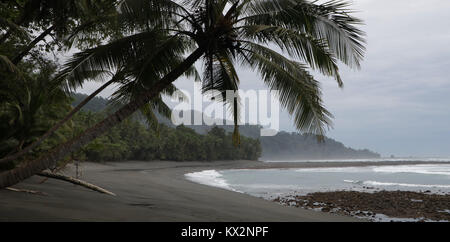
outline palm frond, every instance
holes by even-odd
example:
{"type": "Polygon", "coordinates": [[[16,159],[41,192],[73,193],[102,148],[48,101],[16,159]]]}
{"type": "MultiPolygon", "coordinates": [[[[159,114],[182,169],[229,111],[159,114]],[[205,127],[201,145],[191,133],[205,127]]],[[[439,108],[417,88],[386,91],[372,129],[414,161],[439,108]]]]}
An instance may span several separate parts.
{"type": "Polygon", "coordinates": [[[159,134],[159,121],[155,113],[156,112],[157,112],[164,117],[169,118],[170,120],[171,111],[170,107],[165,103],[164,102],[161,97],[157,97],[157,98],[152,99],[150,103],[143,105],[140,109],[141,114],[145,117],[146,121],[150,128],[154,130],[159,134]]]}
{"type": "Polygon", "coordinates": [[[24,74],[23,73],[8,57],[4,55],[0,55],[0,66],[4,68],[1,69],[6,69],[8,72],[13,73],[16,77],[17,78],[22,79],[24,78],[24,74]]]}
{"type": "Polygon", "coordinates": [[[359,68],[362,59],[364,55],[365,49],[364,45],[365,41],[365,33],[355,26],[363,24],[362,20],[350,15],[352,12],[348,7],[350,3],[344,0],[334,0],[328,1],[322,4],[316,4],[316,0],[312,2],[304,0],[279,0],[275,1],[269,0],[262,0],[260,1],[251,1],[246,8],[246,16],[240,19],[247,25],[271,25],[283,27],[309,34],[319,40],[325,40],[331,51],[340,60],[347,65],[359,68]]]}
{"type": "Polygon", "coordinates": [[[249,42],[244,45],[242,49],[247,54],[247,58],[242,61],[250,60],[247,64],[259,71],[264,81],[270,89],[279,91],[279,101],[294,118],[296,127],[301,130],[319,135],[324,135],[326,127],[330,127],[332,115],[323,105],[319,83],[310,75],[306,69],[307,67],[297,62],[291,61],[280,54],[266,47],[249,42]]]}
{"type": "Polygon", "coordinates": [[[141,70],[140,75],[144,74],[159,76],[163,73],[167,73],[167,67],[173,57],[183,53],[187,50],[189,50],[189,46],[179,37],[168,37],[159,31],[142,32],[107,44],[75,54],[64,66],[63,70],[59,73],[58,77],[65,76],[71,76],[72,86],[79,86],[90,77],[85,75],[93,71],[114,71],[119,66],[128,66],[132,65],[138,61],[145,61],[144,65],[141,65],[141,70]]]}
{"type": "Polygon", "coordinates": [[[238,90],[239,83],[240,81],[232,60],[231,55],[228,51],[221,51],[214,54],[213,57],[206,57],[205,60],[207,68],[205,68],[204,77],[202,88],[203,93],[210,91],[217,92],[217,96],[213,97],[215,101],[219,101],[224,103],[224,105],[228,105],[228,108],[232,115],[234,123],[233,142],[236,146],[240,144],[239,124],[240,118],[240,100],[238,90]],[[235,93],[232,96],[228,95],[231,90],[235,93]]]}
{"type": "Polygon", "coordinates": [[[344,86],[342,80],[339,74],[339,70],[335,56],[330,50],[327,42],[321,39],[315,39],[313,36],[290,29],[271,25],[252,25],[248,26],[242,26],[241,31],[242,38],[260,43],[268,44],[272,43],[277,45],[283,51],[287,52],[291,57],[298,58],[309,64],[311,68],[320,70],[321,73],[325,75],[334,77],[340,86],[344,86]]]}
{"type": "Polygon", "coordinates": [[[156,26],[163,28],[172,25],[178,16],[182,16],[184,14],[189,14],[189,11],[180,4],[175,1],[167,0],[148,0],[144,1],[140,0],[122,0],[119,9],[120,14],[119,19],[131,29],[136,29],[144,30],[149,28],[149,26],[155,27],[156,26]]]}

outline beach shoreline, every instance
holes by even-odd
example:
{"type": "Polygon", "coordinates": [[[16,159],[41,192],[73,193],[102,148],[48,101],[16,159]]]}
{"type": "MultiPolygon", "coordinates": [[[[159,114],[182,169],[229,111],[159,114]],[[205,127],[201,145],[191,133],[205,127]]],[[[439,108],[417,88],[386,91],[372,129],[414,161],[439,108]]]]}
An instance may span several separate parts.
{"type": "MultiPolygon", "coordinates": [[[[270,201],[248,195],[210,186],[198,184],[187,180],[184,175],[188,173],[207,170],[248,169],[263,169],[364,166],[418,164],[437,164],[432,162],[302,162],[297,163],[287,162],[268,163],[257,161],[178,162],[163,161],[141,162],[128,162],[82,163],[82,179],[102,187],[118,195],[114,197],[102,194],[58,180],[49,180],[42,184],[38,184],[44,179],[35,176],[15,186],[13,188],[35,190],[46,194],[45,195],[29,194],[4,190],[0,190],[0,221],[162,221],[166,222],[175,221],[185,222],[214,221],[242,222],[247,221],[264,222],[281,221],[304,222],[308,221],[317,222],[350,222],[365,221],[353,217],[337,215],[281,205],[270,201]]],[[[69,175],[74,175],[74,166],[69,166],[63,173],[69,175]]]]}

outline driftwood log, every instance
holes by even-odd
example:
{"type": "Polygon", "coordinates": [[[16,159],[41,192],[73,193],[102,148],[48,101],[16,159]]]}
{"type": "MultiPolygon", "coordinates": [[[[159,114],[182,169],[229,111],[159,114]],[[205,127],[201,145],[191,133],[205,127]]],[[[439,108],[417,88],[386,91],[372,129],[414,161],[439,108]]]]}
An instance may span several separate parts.
{"type": "Polygon", "coordinates": [[[35,174],[44,177],[55,179],[66,181],[76,185],[82,186],[89,189],[102,193],[107,194],[112,196],[116,196],[115,194],[105,189],[87,182],[71,177],[59,174],[58,174],[45,171],[35,174]]]}
{"type": "Polygon", "coordinates": [[[20,192],[32,194],[43,195],[47,195],[46,193],[38,191],[23,189],[14,188],[10,187],[8,187],[4,189],[15,192],[20,192]]]}

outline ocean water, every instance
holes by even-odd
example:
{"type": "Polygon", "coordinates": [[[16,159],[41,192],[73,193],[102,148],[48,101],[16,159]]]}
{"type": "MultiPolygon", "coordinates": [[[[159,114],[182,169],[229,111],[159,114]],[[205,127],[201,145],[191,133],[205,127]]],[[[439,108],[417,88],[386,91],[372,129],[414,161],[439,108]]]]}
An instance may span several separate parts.
{"type": "Polygon", "coordinates": [[[251,195],[268,199],[295,194],[303,195],[314,192],[333,191],[339,190],[372,192],[381,190],[424,191],[440,194],[450,194],[450,164],[422,164],[420,165],[404,165],[330,168],[255,169],[223,170],[208,170],[186,174],[186,178],[194,182],[217,187],[237,192],[247,193],[251,195]]]}
{"type": "Polygon", "coordinates": [[[425,158],[416,158],[413,157],[409,158],[388,158],[366,159],[337,159],[315,160],[270,160],[264,161],[269,163],[274,162],[272,163],[281,162],[309,162],[307,161],[314,162],[434,162],[450,162],[450,158],[429,157],[425,158]]]}

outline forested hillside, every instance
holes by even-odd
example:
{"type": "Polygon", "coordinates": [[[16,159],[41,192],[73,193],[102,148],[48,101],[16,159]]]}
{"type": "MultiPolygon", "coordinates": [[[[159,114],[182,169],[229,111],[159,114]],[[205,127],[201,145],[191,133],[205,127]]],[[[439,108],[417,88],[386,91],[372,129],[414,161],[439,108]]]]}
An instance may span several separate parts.
{"type": "MultiPolygon", "coordinates": [[[[81,110],[86,111],[98,112],[103,111],[106,107],[108,103],[108,99],[103,98],[103,97],[99,96],[95,97],[91,100],[84,106],[83,106],[81,110]]],[[[73,99],[72,106],[76,106],[84,100],[87,96],[87,95],[79,93],[74,93],[71,95],[73,99]]]]}
{"type": "MultiPolygon", "coordinates": [[[[240,147],[233,146],[231,135],[227,134],[224,130],[216,127],[204,135],[198,134],[193,130],[183,126],[179,126],[175,128],[171,128],[161,124],[157,130],[147,127],[140,122],[133,119],[127,119],[104,135],[98,138],[85,147],[77,154],[79,159],[83,160],[98,161],[110,161],[133,160],[149,161],[154,160],[193,161],[230,160],[242,159],[249,160],[256,160],[259,158],[261,151],[260,145],[258,140],[242,137],[240,147]]],[[[104,118],[104,114],[100,113],[86,112],[82,111],[75,117],[74,122],[79,128],[88,127],[104,118]]]]}
{"type": "MultiPolygon", "coordinates": [[[[381,155],[367,149],[358,150],[347,147],[342,143],[326,137],[323,142],[318,142],[316,137],[310,135],[295,133],[290,133],[282,131],[275,136],[271,137],[260,137],[260,127],[253,125],[242,125],[239,129],[242,136],[258,139],[261,145],[261,159],[266,160],[283,160],[306,159],[336,159],[359,158],[377,158],[381,155]]],[[[86,110],[96,111],[105,109],[108,100],[101,98],[96,98],[90,102],[93,104],[88,104],[86,110]]],[[[194,130],[197,134],[207,135],[213,127],[204,125],[193,125],[184,127],[194,130]]],[[[167,118],[157,115],[161,123],[165,124],[166,128],[175,126],[167,118]]],[[[234,126],[232,125],[218,126],[223,129],[228,133],[232,133],[234,126]]],[[[74,104],[80,102],[76,99],[84,98],[86,95],[80,94],[76,94],[74,104]]],[[[143,119],[136,117],[142,121],[143,123],[143,119]]],[[[191,117],[195,117],[192,113],[191,117]]]]}
{"type": "Polygon", "coordinates": [[[303,160],[308,159],[350,159],[373,158],[379,158],[380,155],[367,149],[359,150],[347,147],[343,144],[333,139],[327,138],[322,142],[318,142],[316,136],[310,135],[304,135],[296,133],[280,132],[276,136],[270,137],[263,137],[260,141],[264,151],[262,159],[269,160],[290,160],[299,159],[303,160]]]}

